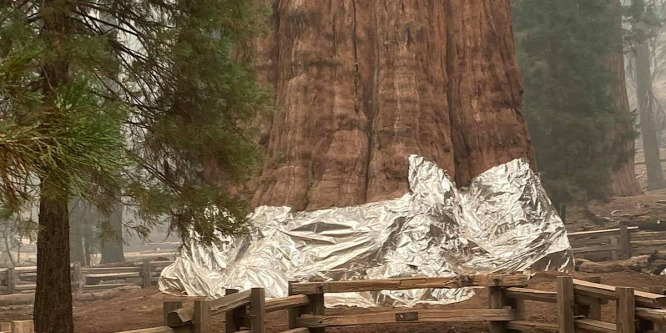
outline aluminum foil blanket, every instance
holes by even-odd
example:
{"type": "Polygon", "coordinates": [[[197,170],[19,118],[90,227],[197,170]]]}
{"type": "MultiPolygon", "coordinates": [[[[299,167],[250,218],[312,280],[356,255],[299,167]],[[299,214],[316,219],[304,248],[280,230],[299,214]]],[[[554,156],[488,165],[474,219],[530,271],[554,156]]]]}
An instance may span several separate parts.
{"type": "MultiPolygon", "coordinates": [[[[159,282],[161,291],[181,295],[201,295],[217,298],[223,296],[226,288],[248,289],[252,287],[264,287],[268,297],[286,297],[288,281],[321,279],[330,280],[372,279],[421,276],[446,277],[467,274],[498,273],[544,270],[569,270],[574,263],[565,228],[542,187],[539,178],[530,168],[526,160],[518,159],[493,168],[476,177],[467,189],[458,189],[444,171],[422,157],[411,155],[409,159],[409,181],[411,192],[397,199],[355,206],[307,212],[294,212],[288,207],[258,207],[250,217],[253,222],[253,233],[237,238],[220,238],[215,246],[204,247],[192,242],[190,247],[182,250],[175,263],[163,270],[159,282]]],[[[418,303],[449,303],[465,300],[473,295],[473,290],[465,288],[451,290],[439,289],[375,292],[326,295],[327,306],[345,305],[366,307],[379,305],[412,306],[418,303]]]]}

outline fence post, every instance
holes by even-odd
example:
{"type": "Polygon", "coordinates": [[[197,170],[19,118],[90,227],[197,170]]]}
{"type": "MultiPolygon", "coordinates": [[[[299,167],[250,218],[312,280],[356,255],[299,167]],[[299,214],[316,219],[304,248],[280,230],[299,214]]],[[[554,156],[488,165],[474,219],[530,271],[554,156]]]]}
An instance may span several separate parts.
{"type": "Polygon", "coordinates": [[[74,262],[72,265],[72,281],[75,287],[74,288],[73,292],[79,292],[81,291],[83,287],[82,285],[81,266],[80,262],[74,262]]]}
{"type": "Polygon", "coordinates": [[[574,310],[575,298],[574,293],[573,278],[569,276],[561,276],[556,279],[557,291],[557,306],[558,308],[557,313],[558,333],[575,333],[574,310]]]}
{"type": "MultiPolygon", "coordinates": [[[[503,296],[503,292],[502,287],[493,286],[488,287],[489,298],[489,309],[501,309],[504,307],[505,303],[503,296]]],[[[490,333],[499,333],[506,332],[506,326],[504,322],[490,321],[489,324],[489,329],[490,333]]]]}
{"type": "Polygon", "coordinates": [[[180,301],[167,301],[163,302],[163,324],[168,327],[168,323],[167,318],[169,313],[178,309],[182,308],[182,302],[180,301]]]}
{"type": "MultiPolygon", "coordinates": [[[[296,327],[296,318],[300,315],[301,309],[302,308],[289,308],[288,311],[288,329],[295,329],[296,327]]],[[[289,281],[288,284],[288,296],[290,296],[294,295],[293,290],[293,284],[298,283],[298,281],[289,281]]]]}
{"type": "Polygon", "coordinates": [[[610,244],[612,245],[613,249],[612,251],[611,249],[611,260],[616,261],[614,260],[618,260],[618,240],[617,236],[613,236],[610,236],[610,244]]]}
{"type": "Polygon", "coordinates": [[[265,292],[264,288],[252,288],[250,298],[250,325],[251,333],[265,333],[265,325],[264,321],[265,315],[265,292]]]}
{"type": "Polygon", "coordinates": [[[506,305],[511,307],[514,311],[515,315],[515,320],[524,320],[525,318],[525,301],[522,299],[508,298],[505,296],[503,296],[506,305]]]}
{"type": "Polygon", "coordinates": [[[618,298],[616,304],[616,317],[617,333],[631,333],[636,332],[635,306],[634,289],[627,287],[616,287],[615,290],[618,298]]]}
{"type": "Polygon", "coordinates": [[[20,321],[12,321],[11,326],[11,332],[14,333],[34,333],[34,325],[32,320],[24,320],[20,321]]]}
{"type": "Polygon", "coordinates": [[[7,294],[11,294],[15,293],[16,281],[15,267],[8,267],[6,272],[7,290],[7,294]]]}
{"type": "MultiPolygon", "coordinates": [[[[601,300],[597,298],[590,297],[584,296],[580,296],[576,298],[574,310],[574,315],[582,315],[589,319],[597,320],[601,320],[601,300]]],[[[590,282],[597,283],[601,283],[601,276],[590,276],[588,277],[581,277],[581,279],[590,282]]]]}
{"type": "Polygon", "coordinates": [[[620,222],[619,241],[619,251],[623,259],[630,259],[632,255],[631,252],[631,248],[630,237],[627,226],[625,222],[620,222]]]}
{"type": "MultiPolygon", "coordinates": [[[[310,303],[307,307],[307,313],[314,315],[325,315],[325,301],[324,297],[323,284],[317,289],[318,293],[309,295],[308,296],[310,303]]],[[[326,328],[309,328],[309,333],[324,333],[326,328]]],[[[322,280],[318,282],[323,282],[322,280]]]]}
{"type": "MultiPolygon", "coordinates": [[[[225,332],[236,332],[240,330],[244,323],[246,311],[246,306],[241,306],[241,307],[225,312],[225,332]]],[[[225,289],[225,296],[235,294],[240,291],[236,289],[225,289]]]]}
{"type": "Polygon", "coordinates": [[[150,260],[145,258],[142,262],[141,271],[142,284],[142,288],[148,288],[150,287],[152,283],[151,279],[152,279],[150,267],[150,260]]]}
{"type": "Polygon", "coordinates": [[[211,316],[210,301],[208,298],[202,300],[198,300],[194,302],[194,316],[193,320],[194,326],[194,333],[207,333],[211,332],[210,319],[211,316]]]}

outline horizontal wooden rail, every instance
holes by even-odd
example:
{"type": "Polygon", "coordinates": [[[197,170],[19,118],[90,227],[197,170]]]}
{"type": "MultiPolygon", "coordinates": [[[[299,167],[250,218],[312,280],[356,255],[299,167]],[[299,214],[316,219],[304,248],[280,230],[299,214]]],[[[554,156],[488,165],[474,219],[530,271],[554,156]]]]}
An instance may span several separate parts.
{"type": "Polygon", "coordinates": [[[295,329],[290,329],[285,331],[279,332],[282,333],[309,333],[309,329],[307,328],[293,328],[295,329]]]}
{"type": "MultiPolygon", "coordinates": [[[[575,232],[567,233],[567,236],[572,237],[584,237],[597,236],[616,233],[619,233],[621,229],[619,228],[612,228],[614,229],[597,230],[589,231],[575,232]]],[[[638,232],[639,228],[637,226],[633,226],[631,227],[627,227],[627,231],[632,232],[638,232]]]]}
{"type": "Polygon", "coordinates": [[[643,319],[654,322],[662,323],[666,323],[666,309],[657,309],[637,307],[635,311],[636,316],[643,319]]]}
{"type": "Polygon", "coordinates": [[[558,329],[557,324],[526,321],[511,321],[507,323],[507,329],[515,331],[530,332],[539,332],[554,333],[558,333],[558,329]]]}
{"type": "Polygon", "coordinates": [[[116,333],[192,333],[191,328],[187,327],[172,328],[167,326],[161,326],[157,327],[141,329],[126,331],[121,331],[116,333]]]}
{"type": "Polygon", "coordinates": [[[305,295],[293,295],[288,297],[272,299],[266,300],[265,306],[266,310],[266,313],[274,312],[291,308],[303,306],[310,304],[309,298],[305,295]]]}
{"type": "MultiPolygon", "coordinates": [[[[617,300],[617,296],[614,287],[602,284],[595,283],[574,279],[574,289],[577,294],[585,295],[590,297],[611,300],[617,300]]],[[[639,291],[635,291],[635,295],[636,305],[641,307],[652,308],[661,308],[666,307],[666,296],[662,295],[639,291]]]]}
{"type": "Polygon", "coordinates": [[[464,287],[483,286],[512,287],[523,287],[527,285],[527,275],[472,275],[468,276],[463,276],[447,278],[404,278],[373,280],[341,281],[323,282],[296,283],[292,285],[292,294],[306,294],[310,295],[314,294],[356,292],[369,291],[394,290],[421,289],[427,288],[446,289],[452,289],[464,287]]]}
{"type": "Polygon", "coordinates": [[[412,322],[457,322],[480,321],[508,321],[516,319],[513,309],[465,309],[443,310],[433,310],[393,311],[374,313],[368,313],[351,315],[311,316],[303,316],[296,319],[296,325],[300,327],[308,327],[312,328],[377,324],[399,323],[412,322]]]}
{"type": "Polygon", "coordinates": [[[523,288],[514,287],[510,288],[507,288],[505,292],[505,297],[509,298],[527,300],[542,302],[551,303],[556,303],[557,301],[556,297],[558,293],[551,291],[547,291],[531,289],[523,288]]]}
{"type": "MultiPolygon", "coordinates": [[[[210,306],[211,314],[215,314],[225,312],[250,303],[250,295],[251,291],[247,290],[242,292],[230,295],[210,302],[210,306]]],[[[167,316],[167,326],[172,327],[179,327],[191,324],[194,318],[194,306],[187,306],[171,312],[167,316]]]]}
{"type": "Polygon", "coordinates": [[[575,328],[583,330],[587,332],[613,333],[617,333],[617,328],[615,324],[605,322],[596,320],[588,319],[575,319],[575,328]]]}

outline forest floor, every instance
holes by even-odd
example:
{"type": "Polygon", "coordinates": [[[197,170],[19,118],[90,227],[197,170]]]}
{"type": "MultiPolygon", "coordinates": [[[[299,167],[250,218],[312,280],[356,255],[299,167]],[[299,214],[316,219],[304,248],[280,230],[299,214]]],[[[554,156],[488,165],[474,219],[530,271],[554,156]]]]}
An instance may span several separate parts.
{"type": "MultiPolygon", "coordinates": [[[[75,302],[74,309],[76,332],[86,333],[101,332],[112,332],[153,327],[161,325],[162,319],[162,302],[169,300],[182,300],[184,304],[191,304],[195,299],[172,296],[161,293],[154,287],[146,289],[132,290],[110,300],[87,302],[75,302]]],[[[606,202],[592,202],[585,205],[568,208],[566,225],[569,231],[591,230],[612,227],[621,219],[637,215],[654,220],[659,219],[663,216],[666,222],[666,190],[660,190],[633,197],[615,198],[606,202]]],[[[374,325],[355,328],[330,328],[327,332],[343,333],[426,332],[488,332],[486,323],[422,323],[420,324],[385,325],[374,325]]],[[[619,286],[630,286],[644,291],[653,286],[666,286],[666,276],[657,276],[628,271],[626,272],[589,274],[576,272],[574,276],[600,276],[604,284],[619,286]]],[[[527,312],[528,320],[554,323],[556,310],[554,304],[527,302],[527,312]]],[[[0,322],[14,320],[30,319],[32,315],[32,306],[15,306],[6,308],[0,307],[0,322]]],[[[477,295],[471,299],[461,303],[443,306],[423,306],[423,308],[487,308],[487,296],[485,290],[479,289],[477,295]]],[[[545,290],[554,290],[554,283],[557,273],[541,272],[529,281],[529,288],[545,290]]],[[[277,312],[269,316],[268,321],[269,332],[279,332],[286,329],[286,312],[277,312]]],[[[373,309],[338,308],[326,310],[331,314],[376,312],[387,310],[381,308],[373,309]]],[[[602,319],[606,321],[614,321],[614,303],[610,302],[602,308],[602,319]]],[[[213,332],[222,332],[222,315],[214,316],[214,327],[220,327],[213,332]]]]}

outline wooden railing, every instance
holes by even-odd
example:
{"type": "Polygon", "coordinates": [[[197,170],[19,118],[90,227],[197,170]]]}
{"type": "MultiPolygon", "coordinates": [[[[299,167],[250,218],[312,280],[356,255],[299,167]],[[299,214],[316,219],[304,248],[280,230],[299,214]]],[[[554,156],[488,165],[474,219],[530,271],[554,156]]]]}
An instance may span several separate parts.
{"type": "Polygon", "coordinates": [[[637,255],[649,254],[655,251],[666,251],[666,232],[662,231],[655,231],[641,230],[637,227],[628,227],[622,223],[619,228],[601,230],[577,232],[568,233],[569,240],[572,246],[573,251],[576,256],[591,259],[597,261],[627,259],[637,255]]]}
{"type": "MultiPolygon", "coordinates": [[[[157,261],[143,260],[140,264],[135,263],[131,266],[117,267],[81,267],[79,263],[72,263],[71,270],[72,292],[81,292],[105,290],[125,286],[138,285],[144,288],[156,284],[161,272],[166,266],[170,265],[174,261],[157,261]]],[[[21,267],[0,268],[0,294],[4,294],[25,293],[34,292],[37,266],[23,266],[21,267]]]]}
{"type": "Polygon", "coordinates": [[[264,288],[255,288],[242,292],[227,290],[227,296],[217,300],[197,300],[193,306],[182,307],[181,302],[164,302],[164,326],[127,332],[155,332],[199,332],[220,331],[219,327],[212,327],[210,317],[216,314],[224,314],[225,332],[248,333],[265,333],[266,314],[287,309],[288,329],[282,333],[324,332],[325,327],[358,326],[373,324],[397,324],[427,322],[450,322],[481,321],[488,322],[491,333],[515,331],[572,333],[580,331],[593,332],[660,332],[666,328],[666,296],[658,294],[639,291],[626,287],[614,287],[591,281],[576,280],[568,276],[557,277],[555,291],[526,289],[527,275],[482,275],[453,278],[417,278],[352,281],[289,283],[289,297],[265,300],[264,288]],[[394,308],[381,312],[326,315],[324,306],[325,295],[334,293],[431,288],[456,288],[461,287],[488,287],[488,308],[478,309],[406,309],[394,308]],[[535,301],[555,304],[557,308],[557,323],[527,321],[525,301],[535,301]],[[616,321],[612,323],[601,321],[601,306],[612,300],[616,305],[616,321]]]}

